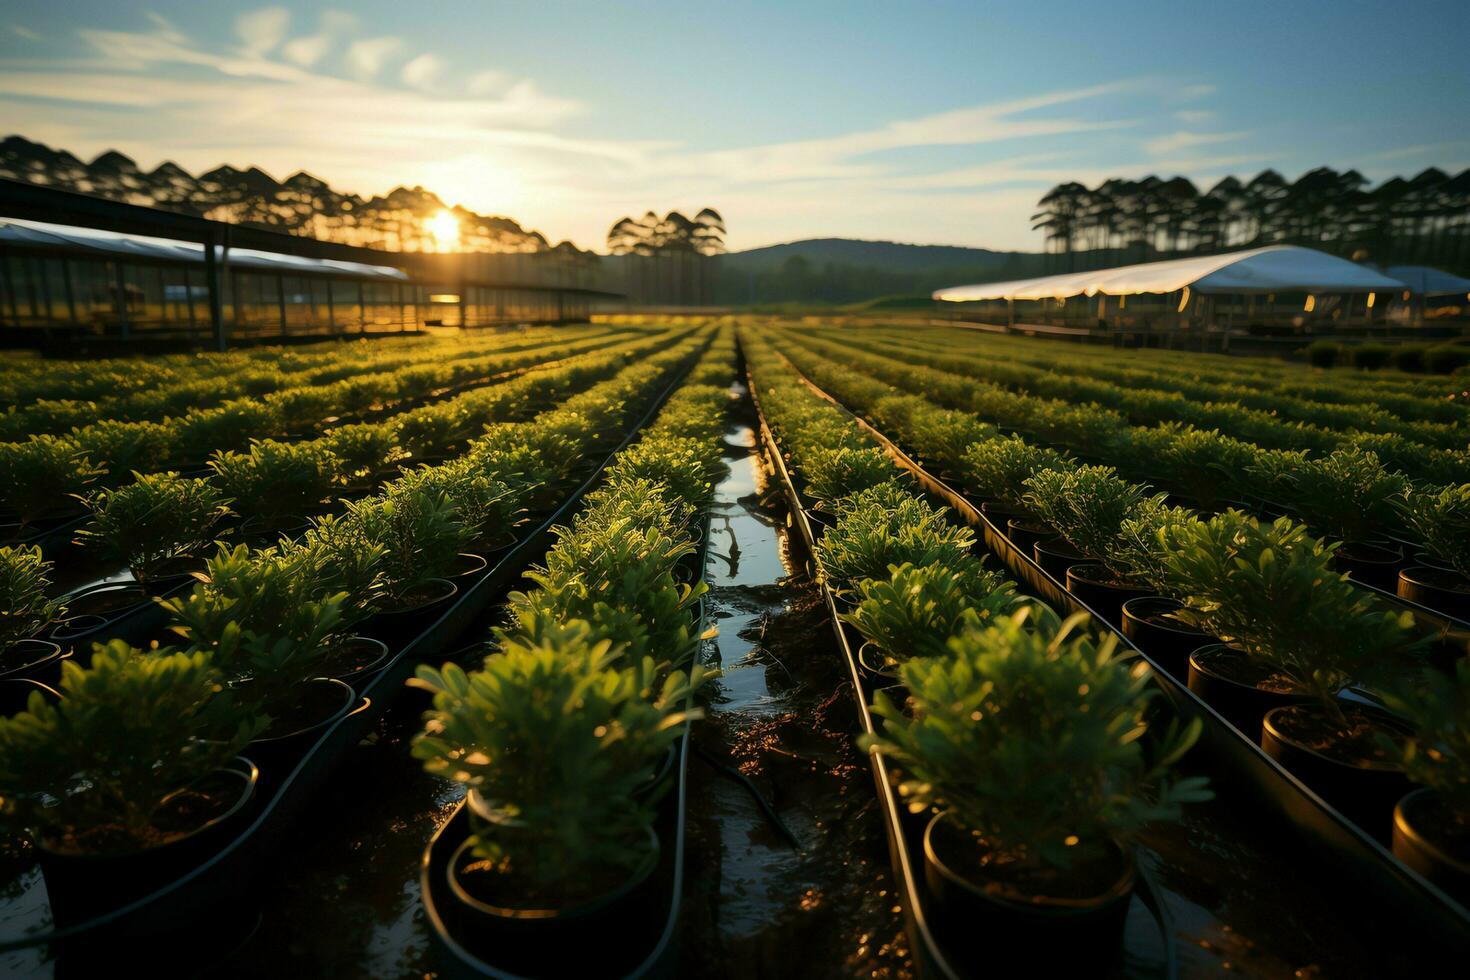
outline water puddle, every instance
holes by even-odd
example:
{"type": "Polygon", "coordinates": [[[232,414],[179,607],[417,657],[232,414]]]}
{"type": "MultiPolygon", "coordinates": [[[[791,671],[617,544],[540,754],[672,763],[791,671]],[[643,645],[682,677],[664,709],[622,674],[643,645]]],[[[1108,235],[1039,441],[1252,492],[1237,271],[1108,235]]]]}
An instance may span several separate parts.
{"type": "Polygon", "coordinates": [[[707,661],[723,669],[694,740],[704,758],[744,774],[771,804],[800,847],[795,847],[772,825],[746,786],[697,759],[690,770],[688,860],[680,974],[714,977],[898,977],[911,975],[895,898],[889,884],[887,847],[866,761],[853,744],[857,724],[825,610],[813,585],[789,558],[785,508],[765,472],[748,395],[739,384],[731,391],[742,399],[740,415],[726,436],[728,475],[718,488],[710,529],[706,577],[711,589],[706,606],[720,633],[706,648],[707,661]]]}

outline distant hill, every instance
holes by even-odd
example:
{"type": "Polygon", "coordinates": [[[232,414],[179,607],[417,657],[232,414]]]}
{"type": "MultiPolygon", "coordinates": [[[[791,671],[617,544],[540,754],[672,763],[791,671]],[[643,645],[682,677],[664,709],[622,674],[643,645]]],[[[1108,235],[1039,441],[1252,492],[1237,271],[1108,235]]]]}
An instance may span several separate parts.
{"type": "Polygon", "coordinates": [[[924,245],[836,238],[802,240],[731,253],[723,257],[718,302],[735,305],[782,303],[815,303],[846,304],[883,297],[924,295],[944,286],[1040,275],[1047,271],[1046,257],[1040,253],[1006,252],[947,245],[924,245]]]}
{"type": "Polygon", "coordinates": [[[760,270],[776,267],[797,255],[814,264],[829,263],[879,267],[898,272],[925,272],[936,268],[981,267],[1001,267],[1014,258],[1028,253],[1000,252],[987,249],[944,245],[926,245],[838,238],[822,238],[786,243],[730,253],[726,261],[727,267],[738,270],[760,270]]]}

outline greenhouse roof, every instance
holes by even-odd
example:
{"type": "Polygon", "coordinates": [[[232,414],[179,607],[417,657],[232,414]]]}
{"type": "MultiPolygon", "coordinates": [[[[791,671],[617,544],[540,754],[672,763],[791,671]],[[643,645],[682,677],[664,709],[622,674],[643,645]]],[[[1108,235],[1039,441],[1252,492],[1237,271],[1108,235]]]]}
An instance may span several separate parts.
{"type": "Polygon", "coordinates": [[[1129,295],[1145,293],[1171,293],[1187,287],[1204,294],[1259,294],[1281,292],[1359,293],[1405,289],[1406,283],[1381,272],[1317,250],[1295,246],[1271,246],[1227,254],[1171,260],[1012,281],[952,287],[933,292],[933,299],[957,302],[994,299],[1021,300],[1058,299],[1081,295],[1129,295]]]}
{"type": "MultiPolygon", "coordinates": [[[[0,218],[0,245],[60,250],[103,257],[200,264],[204,263],[204,247],[201,243],[120,233],[78,226],[63,225],[13,218],[0,218]]],[[[216,245],[216,254],[227,259],[232,266],[292,274],[313,274],[408,282],[409,276],[398,268],[348,261],[314,258],[248,249],[230,248],[227,252],[216,245]]]]}

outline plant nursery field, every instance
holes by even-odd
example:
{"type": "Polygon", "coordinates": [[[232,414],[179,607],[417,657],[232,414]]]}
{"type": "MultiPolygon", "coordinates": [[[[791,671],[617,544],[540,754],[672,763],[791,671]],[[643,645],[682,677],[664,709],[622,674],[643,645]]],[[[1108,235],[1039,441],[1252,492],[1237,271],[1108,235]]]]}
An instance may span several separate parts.
{"type": "Polygon", "coordinates": [[[7,359],[0,380],[0,975],[42,977],[131,968],[163,975],[600,977],[1435,976],[1470,952],[1470,464],[1465,379],[1155,350],[1117,350],[942,326],[625,317],[591,325],[116,360],[7,359]]]}

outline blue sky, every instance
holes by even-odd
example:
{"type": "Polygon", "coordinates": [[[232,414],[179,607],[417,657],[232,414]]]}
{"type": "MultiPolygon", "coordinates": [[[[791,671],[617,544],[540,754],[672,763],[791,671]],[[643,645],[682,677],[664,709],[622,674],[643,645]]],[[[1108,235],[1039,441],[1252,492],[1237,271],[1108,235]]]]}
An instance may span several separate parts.
{"type": "Polygon", "coordinates": [[[1203,183],[1272,166],[1292,176],[1317,165],[1356,166],[1371,178],[1470,165],[1470,2],[1047,2],[1006,3],[672,2],[287,3],[282,5],[5,0],[0,3],[0,128],[89,156],[115,146],[149,167],[169,158],[193,170],[256,163],[280,178],[305,168],[339,187],[369,194],[416,182],[477,210],[508,214],[552,237],[599,249],[610,222],[625,213],[711,205],[724,212],[736,248],[810,237],[839,236],[1013,248],[1039,246],[1027,220],[1040,193],[1059,180],[1181,173],[1203,183]]]}

